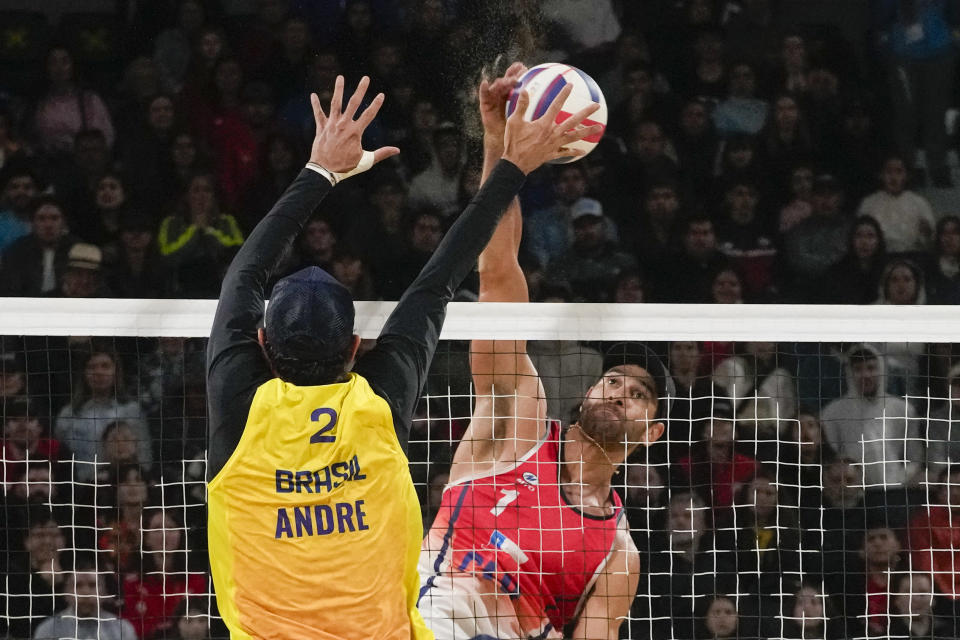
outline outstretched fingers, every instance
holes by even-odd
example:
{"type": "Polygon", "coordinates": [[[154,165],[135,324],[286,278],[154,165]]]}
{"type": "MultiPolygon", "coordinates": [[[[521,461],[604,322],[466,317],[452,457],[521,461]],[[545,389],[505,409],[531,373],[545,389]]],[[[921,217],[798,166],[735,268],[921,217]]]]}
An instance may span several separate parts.
{"type": "Polygon", "coordinates": [[[319,98],[316,93],[310,93],[310,100],[313,113],[317,130],[321,129],[325,124],[327,120],[326,116],[323,111],[319,98]]]}
{"type": "Polygon", "coordinates": [[[567,98],[573,90],[573,84],[567,83],[555,97],[551,102],[548,108],[542,117],[547,122],[552,123],[556,121],[556,118],[567,98]]]}
{"type": "Polygon", "coordinates": [[[357,120],[362,132],[371,123],[378,113],[384,102],[385,98],[384,93],[378,93],[368,106],[364,110],[357,120]]]}
{"type": "Polygon", "coordinates": [[[528,91],[524,89],[520,91],[516,107],[514,111],[510,116],[510,120],[522,120],[528,108],[530,99],[528,91]]]}
{"type": "Polygon", "coordinates": [[[559,141],[561,145],[566,145],[571,143],[588,137],[602,134],[604,130],[603,125],[598,124],[587,127],[578,127],[564,132],[560,138],[559,141]]]}
{"type": "Polygon", "coordinates": [[[342,75],[338,75],[336,79],[329,112],[329,119],[334,120],[338,119],[341,114],[343,95],[344,83],[344,79],[342,75]]]}
{"type": "Polygon", "coordinates": [[[370,81],[368,76],[363,76],[358,84],[356,89],[351,97],[343,114],[346,119],[352,120],[358,109],[364,97],[370,81]]]}

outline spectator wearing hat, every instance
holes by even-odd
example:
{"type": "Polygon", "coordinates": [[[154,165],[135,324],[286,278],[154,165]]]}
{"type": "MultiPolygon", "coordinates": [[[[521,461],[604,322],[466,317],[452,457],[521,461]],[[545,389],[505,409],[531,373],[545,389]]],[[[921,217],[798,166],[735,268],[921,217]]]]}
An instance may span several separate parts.
{"type": "Polygon", "coordinates": [[[573,205],[571,215],[574,234],[574,240],[570,249],[548,265],[546,279],[569,283],[576,297],[589,302],[603,302],[611,284],[623,270],[637,268],[636,260],[607,239],[602,205],[592,198],[582,198],[573,205]]]}
{"type": "Polygon", "coordinates": [[[936,223],[934,214],[928,201],[918,194],[906,188],[908,177],[908,165],[902,156],[891,155],[884,158],[879,175],[881,188],[863,199],[858,209],[858,215],[868,215],[877,220],[883,230],[888,251],[892,253],[923,252],[931,248],[936,223]]]}
{"type": "Polygon", "coordinates": [[[847,250],[850,222],[843,212],[844,196],[842,187],[833,175],[826,174],[815,177],[811,200],[812,210],[811,215],[794,226],[784,237],[784,260],[789,279],[789,291],[795,300],[807,302],[816,299],[822,283],[817,280],[843,258],[847,250]]]}
{"type": "Polygon", "coordinates": [[[463,168],[463,143],[459,130],[451,123],[441,123],[433,133],[433,160],[428,168],[413,177],[410,184],[409,199],[412,207],[430,206],[436,208],[445,216],[458,209],[458,196],[461,172],[463,168]]]}
{"type": "Polygon", "coordinates": [[[30,233],[30,219],[33,208],[33,201],[39,193],[39,181],[33,170],[28,167],[22,165],[6,167],[2,175],[2,187],[0,187],[0,253],[18,239],[30,233]]]}
{"type": "Polygon", "coordinates": [[[130,211],[119,220],[118,240],[112,249],[113,258],[110,263],[107,278],[107,283],[114,296],[120,298],[166,298],[172,286],[170,273],[161,257],[155,238],[156,223],[150,216],[138,211],[130,211]]]}
{"type": "Polygon", "coordinates": [[[724,207],[726,217],[718,224],[717,233],[719,250],[742,275],[745,297],[762,299],[775,293],[776,288],[774,268],[778,251],[772,235],[767,232],[765,220],[758,210],[760,194],[755,183],[748,179],[740,179],[730,183],[726,191],[724,207]]]}
{"type": "Polygon", "coordinates": [[[67,255],[67,262],[57,289],[51,291],[48,295],[52,297],[84,298],[103,297],[110,297],[111,293],[104,280],[103,267],[103,254],[101,249],[95,245],[84,243],[76,243],[70,249],[67,255]]]}
{"type": "Polygon", "coordinates": [[[182,198],[178,212],[165,218],[161,223],[158,235],[159,248],[166,265],[173,273],[174,293],[182,297],[192,298],[213,297],[217,295],[224,272],[231,258],[244,240],[236,221],[232,216],[221,211],[216,191],[216,182],[211,174],[197,174],[192,177],[182,198]]]}
{"type": "Polygon", "coordinates": [[[4,253],[2,259],[2,290],[4,295],[39,297],[53,292],[62,280],[68,260],[68,252],[79,240],[68,232],[64,212],[60,202],[48,196],[43,196],[34,205],[32,216],[32,229],[30,233],[14,242],[4,253]]]}

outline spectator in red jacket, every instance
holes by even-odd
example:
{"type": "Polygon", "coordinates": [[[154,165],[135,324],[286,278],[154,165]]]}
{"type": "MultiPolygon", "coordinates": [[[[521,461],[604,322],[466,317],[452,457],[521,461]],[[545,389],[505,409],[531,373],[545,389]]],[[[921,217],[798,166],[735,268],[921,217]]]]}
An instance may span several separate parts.
{"type": "Polygon", "coordinates": [[[680,459],[677,464],[682,482],[703,496],[708,505],[712,507],[716,524],[727,523],[731,519],[734,496],[741,486],[753,478],[761,468],[759,462],[750,456],[736,452],[734,447],[735,437],[733,420],[729,416],[733,413],[720,406],[726,402],[719,401],[715,403],[713,419],[704,426],[703,434],[693,448],[690,455],[680,459]]]}
{"type": "Polygon", "coordinates": [[[187,566],[187,551],[184,547],[185,531],[173,516],[173,510],[161,508],[147,511],[144,515],[142,530],[143,545],[140,570],[127,574],[122,585],[123,602],[120,612],[121,616],[132,623],[139,638],[147,638],[158,632],[171,628],[175,622],[174,614],[178,606],[188,594],[207,594],[208,578],[202,573],[189,572],[187,566]]]}
{"type": "Polygon", "coordinates": [[[953,466],[942,470],[937,479],[934,501],[925,507],[911,520],[909,528],[909,542],[914,569],[932,573],[937,590],[953,601],[960,601],[960,516],[960,466],[953,466]]]}

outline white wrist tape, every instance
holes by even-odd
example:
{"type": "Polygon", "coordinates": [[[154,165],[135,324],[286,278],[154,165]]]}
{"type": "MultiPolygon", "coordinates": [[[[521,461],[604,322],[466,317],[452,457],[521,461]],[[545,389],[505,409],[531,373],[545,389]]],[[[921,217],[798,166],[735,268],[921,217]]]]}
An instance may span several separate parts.
{"type": "Polygon", "coordinates": [[[374,164],[374,152],[364,150],[360,160],[356,167],[346,172],[332,172],[318,164],[313,162],[308,162],[305,167],[322,175],[329,180],[333,187],[342,180],[369,170],[374,164]]]}

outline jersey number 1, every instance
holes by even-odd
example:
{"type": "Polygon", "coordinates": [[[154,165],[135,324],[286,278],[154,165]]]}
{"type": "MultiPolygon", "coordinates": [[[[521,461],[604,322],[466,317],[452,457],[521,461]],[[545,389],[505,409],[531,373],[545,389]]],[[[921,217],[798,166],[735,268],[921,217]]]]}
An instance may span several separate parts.
{"type": "Polygon", "coordinates": [[[311,422],[320,422],[325,416],[329,421],[310,437],[310,444],[323,443],[331,443],[335,441],[335,435],[327,435],[336,425],[338,420],[338,416],[335,410],[328,408],[318,408],[311,413],[311,422]]]}

